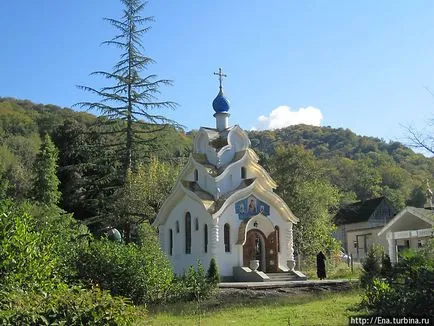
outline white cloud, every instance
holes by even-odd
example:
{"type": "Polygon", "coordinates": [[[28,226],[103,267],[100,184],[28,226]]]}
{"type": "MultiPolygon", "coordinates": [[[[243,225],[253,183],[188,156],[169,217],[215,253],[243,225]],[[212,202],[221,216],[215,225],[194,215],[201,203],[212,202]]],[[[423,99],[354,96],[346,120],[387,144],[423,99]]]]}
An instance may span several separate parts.
{"type": "Polygon", "coordinates": [[[321,121],[323,118],[321,111],[317,108],[311,106],[304,108],[300,108],[294,112],[289,106],[280,106],[271,111],[268,117],[263,115],[258,118],[258,122],[256,126],[251,129],[259,130],[270,129],[274,129],[283,128],[291,125],[304,124],[318,126],[320,126],[321,121]]]}

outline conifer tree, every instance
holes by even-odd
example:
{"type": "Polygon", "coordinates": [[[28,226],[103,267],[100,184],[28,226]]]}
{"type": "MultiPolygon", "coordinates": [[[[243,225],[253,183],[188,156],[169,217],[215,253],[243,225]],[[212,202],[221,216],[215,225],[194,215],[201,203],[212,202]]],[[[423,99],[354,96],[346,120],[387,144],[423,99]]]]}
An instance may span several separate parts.
{"type": "Polygon", "coordinates": [[[153,142],[156,138],[156,133],[168,125],[177,125],[174,121],[169,119],[160,113],[161,109],[167,108],[172,109],[177,105],[170,101],[160,101],[157,97],[162,85],[171,85],[171,81],[166,79],[159,79],[153,74],[146,75],[145,72],[154,61],[143,54],[144,49],[141,37],[150,30],[149,24],[153,21],[153,17],[143,17],[142,13],[147,3],[140,0],[121,0],[124,7],[121,20],[106,18],[104,19],[119,32],[114,38],[102,43],[111,46],[115,46],[121,50],[119,61],[114,64],[113,71],[96,71],[91,74],[101,76],[110,81],[111,84],[100,89],[84,86],[78,87],[97,95],[101,100],[97,102],[81,102],[76,105],[89,110],[96,110],[104,116],[104,122],[111,126],[111,130],[106,132],[112,135],[111,140],[106,146],[116,147],[118,150],[116,156],[121,157],[122,163],[121,175],[124,183],[129,170],[134,167],[140,152],[144,151],[144,145],[148,152],[152,150],[153,142]]]}
{"type": "Polygon", "coordinates": [[[148,74],[149,66],[154,63],[153,59],[143,54],[144,50],[142,38],[150,29],[150,24],[155,19],[141,15],[147,3],[140,0],[121,0],[123,7],[123,14],[120,19],[104,18],[108,23],[113,26],[117,33],[112,39],[102,43],[120,49],[120,58],[114,65],[112,71],[96,71],[91,74],[105,78],[110,84],[99,89],[85,86],[78,87],[99,97],[99,102],[82,102],[77,104],[79,107],[97,111],[103,116],[98,120],[102,123],[96,127],[98,131],[104,137],[104,152],[111,157],[110,164],[104,163],[102,167],[107,169],[107,175],[100,177],[97,186],[100,190],[99,202],[104,202],[102,209],[93,220],[97,223],[104,225],[119,226],[123,229],[124,236],[127,242],[131,239],[132,222],[127,210],[117,204],[121,200],[128,182],[128,177],[142,159],[149,159],[158,145],[156,141],[159,132],[170,125],[178,127],[178,124],[160,112],[165,109],[172,109],[176,108],[176,103],[169,101],[162,101],[158,99],[161,86],[171,85],[171,81],[166,79],[160,79],[154,74],[148,74]]]}
{"type": "Polygon", "coordinates": [[[48,134],[46,134],[43,139],[40,149],[35,162],[35,171],[36,176],[34,186],[34,197],[36,201],[48,205],[54,205],[58,203],[61,194],[58,189],[59,184],[59,180],[57,176],[57,167],[58,151],[48,134]]]}

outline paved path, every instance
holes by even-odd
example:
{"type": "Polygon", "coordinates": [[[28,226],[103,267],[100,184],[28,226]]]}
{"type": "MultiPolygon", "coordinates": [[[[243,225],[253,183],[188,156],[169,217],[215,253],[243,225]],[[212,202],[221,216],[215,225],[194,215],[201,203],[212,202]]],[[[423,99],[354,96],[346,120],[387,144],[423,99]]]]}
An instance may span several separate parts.
{"type": "Polygon", "coordinates": [[[358,279],[337,279],[335,280],[316,280],[294,281],[278,281],[256,282],[223,282],[218,284],[219,288],[223,289],[227,288],[242,289],[265,289],[286,288],[305,287],[328,286],[338,286],[354,284],[358,283],[358,279]]]}

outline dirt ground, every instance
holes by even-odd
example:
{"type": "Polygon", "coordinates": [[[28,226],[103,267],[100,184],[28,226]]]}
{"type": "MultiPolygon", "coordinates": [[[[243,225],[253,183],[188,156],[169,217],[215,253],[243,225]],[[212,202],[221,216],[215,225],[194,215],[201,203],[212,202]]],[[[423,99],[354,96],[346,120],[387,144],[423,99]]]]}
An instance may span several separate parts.
{"type": "Polygon", "coordinates": [[[281,297],[285,296],[302,294],[313,293],[320,293],[335,292],[346,291],[351,289],[357,286],[356,284],[347,282],[349,283],[329,284],[313,284],[304,286],[290,287],[286,287],[263,289],[249,289],[227,288],[219,288],[218,299],[223,301],[227,298],[232,300],[235,298],[246,298],[255,299],[271,297],[281,297]]]}

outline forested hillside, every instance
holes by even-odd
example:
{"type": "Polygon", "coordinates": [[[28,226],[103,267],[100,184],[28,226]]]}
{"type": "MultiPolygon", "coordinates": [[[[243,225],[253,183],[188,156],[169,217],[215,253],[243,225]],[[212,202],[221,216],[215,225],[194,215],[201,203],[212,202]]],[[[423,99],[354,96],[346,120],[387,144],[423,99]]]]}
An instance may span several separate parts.
{"type": "MultiPolygon", "coordinates": [[[[65,210],[75,213],[77,218],[86,219],[99,214],[103,208],[106,188],[103,182],[108,175],[119,163],[119,158],[113,157],[110,148],[101,147],[103,137],[111,137],[97,128],[99,118],[91,114],[51,105],[35,104],[29,101],[6,98],[0,98],[0,196],[16,198],[20,200],[34,198],[35,160],[45,133],[49,134],[59,151],[58,172],[62,196],[60,204],[65,210]]],[[[262,162],[277,180],[285,179],[283,175],[277,175],[272,160],[276,158],[276,150],[300,146],[312,152],[317,168],[327,181],[339,190],[341,203],[372,198],[378,196],[386,196],[398,209],[407,204],[419,206],[423,204],[426,178],[432,180],[434,173],[434,159],[416,153],[399,142],[387,142],[373,137],[361,137],[346,129],[297,125],[274,131],[250,131],[249,137],[262,162]]],[[[154,170],[170,176],[153,207],[155,212],[174,182],[177,172],[190,153],[194,131],[185,134],[183,130],[168,127],[159,134],[152,145],[152,153],[162,162],[167,162],[171,167],[176,166],[171,174],[164,166],[158,171],[158,161],[154,170]]],[[[279,169],[279,174],[296,173],[289,169],[279,169]]],[[[142,164],[147,164],[152,161],[150,157],[141,157],[142,164]]],[[[149,148],[144,148],[143,152],[149,152],[149,148]]]]}
{"type": "Polygon", "coordinates": [[[434,173],[434,159],[415,153],[409,148],[398,142],[386,142],[377,138],[360,136],[347,129],[335,129],[328,127],[319,127],[303,125],[297,125],[273,131],[253,131],[249,133],[253,148],[257,151],[265,165],[274,155],[277,148],[285,148],[289,146],[300,146],[312,152],[318,164],[322,167],[323,173],[330,183],[338,188],[341,193],[341,201],[346,202],[356,200],[363,200],[379,196],[386,196],[398,209],[407,204],[418,206],[423,205],[426,179],[432,180],[434,173]]]}
{"type": "MultiPolygon", "coordinates": [[[[120,157],[113,156],[112,149],[101,145],[106,143],[103,137],[111,137],[110,133],[106,133],[99,123],[99,118],[91,114],[51,105],[35,104],[26,100],[18,100],[10,98],[0,98],[0,198],[9,197],[19,200],[34,199],[36,195],[34,190],[36,174],[35,160],[39,151],[43,137],[48,133],[58,150],[58,169],[57,173],[60,180],[60,190],[62,194],[60,206],[67,211],[73,212],[78,219],[88,219],[104,212],[113,185],[110,176],[120,164],[120,157]]],[[[191,138],[187,137],[182,130],[178,130],[172,127],[168,127],[157,134],[157,139],[150,144],[144,144],[141,152],[139,147],[138,152],[149,153],[148,147],[152,146],[153,155],[161,160],[161,164],[145,154],[140,161],[145,165],[153,162],[157,170],[163,171],[166,163],[169,166],[179,166],[188,157],[191,146],[191,138]]],[[[160,197],[166,196],[163,192],[160,197]]],[[[169,190],[172,184],[168,184],[169,190]]]]}

